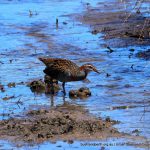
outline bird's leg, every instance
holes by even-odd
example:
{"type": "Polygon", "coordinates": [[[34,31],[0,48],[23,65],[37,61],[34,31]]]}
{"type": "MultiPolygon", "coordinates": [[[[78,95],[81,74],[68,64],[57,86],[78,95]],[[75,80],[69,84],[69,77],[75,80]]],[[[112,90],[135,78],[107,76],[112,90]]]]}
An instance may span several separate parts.
{"type": "Polygon", "coordinates": [[[51,95],[50,99],[51,101],[51,107],[55,106],[54,105],[54,95],[51,95]]]}
{"type": "Polygon", "coordinates": [[[63,91],[64,95],[66,95],[65,86],[65,82],[62,83],[63,91]]]}
{"type": "Polygon", "coordinates": [[[50,81],[51,87],[51,93],[54,94],[54,89],[53,80],[52,77],[50,81]]]}

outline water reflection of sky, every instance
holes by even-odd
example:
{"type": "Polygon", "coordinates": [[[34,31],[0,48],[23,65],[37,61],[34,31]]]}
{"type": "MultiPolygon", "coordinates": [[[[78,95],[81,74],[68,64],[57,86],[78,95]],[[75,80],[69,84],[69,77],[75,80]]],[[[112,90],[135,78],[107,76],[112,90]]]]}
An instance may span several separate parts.
{"type": "MultiPolygon", "coordinates": [[[[79,22],[73,20],[68,14],[77,13],[82,13],[83,10],[96,5],[100,1],[92,0],[88,1],[84,0],[70,1],[56,1],[36,1],[32,0],[32,2],[24,1],[4,1],[0,2],[0,61],[5,64],[0,64],[0,83],[5,85],[6,92],[0,94],[1,99],[7,96],[14,96],[16,97],[7,101],[1,100],[0,103],[1,120],[10,117],[6,115],[14,116],[21,114],[29,109],[35,109],[39,106],[48,106],[61,104],[63,103],[62,94],[60,91],[54,98],[54,104],[52,104],[50,96],[43,94],[33,94],[28,87],[24,85],[18,85],[14,88],[8,88],[7,85],[10,82],[14,82],[18,83],[23,81],[26,82],[38,78],[43,78],[43,74],[42,71],[44,67],[38,60],[37,57],[43,55],[48,55],[54,57],[58,57],[67,58],[73,60],[80,65],[87,62],[91,62],[100,70],[104,70],[110,74],[110,77],[106,78],[104,73],[98,75],[91,73],[88,78],[91,82],[90,83],[76,82],[67,83],[66,90],[76,89],[82,86],[86,86],[90,88],[93,95],[85,100],[71,100],[67,95],[66,101],[79,104],[84,106],[97,116],[109,116],[113,119],[121,121],[121,124],[115,126],[120,129],[118,130],[131,133],[134,129],[138,129],[142,132],[139,134],[149,137],[150,135],[149,125],[150,121],[149,116],[149,72],[149,62],[144,60],[137,59],[134,54],[139,51],[148,49],[150,47],[128,47],[118,49],[116,48],[114,53],[108,54],[105,49],[100,46],[104,41],[100,38],[101,34],[94,35],[90,33],[90,28],[79,22]],[[113,106],[134,106],[133,108],[125,109],[120,109],[112,110],[113,106]],[[132,55],[129,49],[134,48],[133,56],[129,59],[128,55],[132,55]],[[59,26],[57,30],[55,23],[57,17],[59,20],[59,26]],[[32,10],[33,15],[29,17],[29,10],[32,10]],[[19,99],[23,104],[17,104],[19,99]],[[134,64],[134,69],[129,68],[134,64]],[[32,36],[34,35],[38,33],[38,36],[32,36]],[[86,4],[90,2],[90,6],[86,4]],[[12,63],[9,62],[13,59],[12,63]]],[[[59,142],[55,144],[46,143],[36,146],[30,148],[32,149],[44,149],[51,148],[60,149],[62,148],[69,149],[82,148],[79,141],[71,145],[66,143],[59,142]],[[62,145],[62,147],[58,148],[57,145],[62,145]]],[[[107,147],[104,149],[135,149],[135,148],[128,146],[121,147],[117,146],[112,147],[107,147]]],[[[4,140],[0,143],[5,143],[6,149],[14,146],[6,144],[4,140]]],[[[93,147],[91,149],[100,149],[100,147],[93,147]]],[[[148,8],[147,4],[142,6],[148,8]]],[[[89,150],[91,147],[85,147],[89,150]]],[[[118,139],[116,142],[120,142],[118,139]]]]}

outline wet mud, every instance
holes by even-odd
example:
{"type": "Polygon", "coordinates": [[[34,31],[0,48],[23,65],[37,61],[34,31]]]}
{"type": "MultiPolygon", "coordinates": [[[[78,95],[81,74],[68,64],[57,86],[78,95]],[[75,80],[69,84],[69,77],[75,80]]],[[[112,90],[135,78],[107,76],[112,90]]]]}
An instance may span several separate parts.
{"type": "Polygon", "coordinates": [[[35,80],[27,84],[29,85],[26,86],[29,86],[32,92],[39,92],[40,93],[45,92],[46,87],[44,81],[43,83],[42,79],[38,79],[40,80],[35,80]]]}
{"type": "Polygon", "coordinates": [[[88,97],[91,96],[91,92],[89,88],[83,87],[77,90],[70,90],[69,93],[69,97],[73,99],[79,98],[83,99],[88,97]]]}
{"type": "MultiPolygon", "coordinates": [[[[10,19],[1,18],[3,22],[7,22],[6,24],[2,23],[0,29],[3,42],[1,42],[0,63],[1,70],[0,75],[0,94],[1,99],[0,104],[0,115],[1,119],[0,124],[0,139],[4,139],[13,142],[37,143],[54,140],[68,140],[71,144],[73,140],[84,140],[91,141],[102,140],[114,137],[119,141],[124,134],[123,132],[133,135],[137,138],[137,142],[141,142],[144,148],[149,146],[149,138],[150,134],[149,129],[149,103],[149,71],[146,61],[150,59],[150,52],[148,47],[150,42],[150,19],[142,13],[146,11],[131,8],[130,5],[135,6],[129,1],[124,0],[118,1],[106,1],[98,2],[95,7],[91,6],[93,2],[85,3],[80,1],[74,12],[72,8],[76,2],[71,2],[68,8],[68,1],[62,1],[62,4],[67,4],[66,10],[70,8],[69,12],[64,13],[64,9],[58,9],[60,5],[60,1],[54,2],[46,1],[46,7],[43,2],[37,5],[36,2],[30,3],[26,2],[25,9],[12,13],[14,18],[9,18],[9,12],[5,17],[10,19]],[[88,82],[81,82],[67,83],[66,87],[67,94],[65,98],[61,91],[61,87],[56,80],[53,80],[55,94],[51,96],[51,87],[49,77],[44,77],[43,72],[43,65],[36,59],[41,56],[56,57],[69,59],[80,65],[86,63],[92,63],[101,71],[101,75],[90,74],[88,82]],[[78,104],[86,108],[96,116],[101,116],[102,118],[95,117],[81,107],[70,105],[66,106],[67,102],[78,104]],[[35,13],[36,11],[29,11],[29,7],[35,8],[35,4],[39,13],[35,13]],[[140,136],[145,136],[146,141],[140,141],[140,136]],[[84,9],[84,11],[75,14],[77,9],[80,10],[84,9]],[[53,13],[53,7],[57,9],[53,13]]],[[[10,1],[9,5],[5,4],[4,8],[12,4],[13,11],[16,4],[16,1],[10,1]]],[[[136,144],[133,142],[133,150],[136,144]]],[[[119,150],[123,147],[115,147],[119,150]]],[[[50,143],[48,148],[52,149],[50,143]]],[[[123,142],[127,141],[126,136],[123,142]]],[[[22,3],[18,2],[18,3],[21,7],[22,3]]],[[[142,145],[137,145],[138,149],[142,145]]]]}
{"type": "Polygon", "coordinates": [[[23,141],[29,143],[35,143],[43,142],[48,140],[52,140],[51,141],[60,139],[63,140],[91,140],[104,139],[110,137],[119,137],[124,134],[123,133],[119,133],[112,125],[113,125],[119,122],[114,121],[109,118],[106,118],[106,120],[102,120],[101,118],[97,118],[91,115],[85,110],[80,106],[72,105],[65,104],[65,105],[55,107],[50,110],[46,109],[34,110],[27,112],[25,117],[23,118],[11,118],[7,120],[4,120],[0,121],[0,138],[9,140],[19,142],[23,141]]]}
{"type": "MultiPolygon", "coordinates": [[[[40,79],[32,81],[27,83],[27,85],[31,90],[34,93],[42,93],[55,95],[59,92],[61,88],[60,85],[56,79],[51,79],[51,77],[46,75],[44,76],[44,80],[40,79]]],[[[78,99],[76,98],[84,99],[89,97],[90,95],[91,97],[91,92],[89,88],[83,87],[82,87],[77,90],[70,90],[69,93],[69,97],[72,99],[78,99]]],[[[14,83],[9,83],[9,87],[11,87],[12,84],[14,88],[14,83]]]]}
{"type": "MultiPolygon", "coordinates": [[[[135,5],[131,3],[126,1],[118,2],[120,1],[113,1],[115,2],[110,2],[110,4],[99,3],[96,7],[97,8],[89,7],[83,14],[79,15],[79,14],[75,15],[75,18],[80,21],[86,24],[90,25],[92,34],[96,35],[101,33],[105,41],[101,46],[106,47],[121,47],[139,45],[149,45],[150,41],[150,21],[149,17],[145,17],[142,13],[138,13],[137,9],[133,7],[130,13],[130,11],[127,12],[124,7],[125,3],[127,5],[135,5]]],[[[110,52],[113,52],[110,48],[109,49],[110,52]]],[[[135,6],[136,8],[136,3],[135,6]]]]}

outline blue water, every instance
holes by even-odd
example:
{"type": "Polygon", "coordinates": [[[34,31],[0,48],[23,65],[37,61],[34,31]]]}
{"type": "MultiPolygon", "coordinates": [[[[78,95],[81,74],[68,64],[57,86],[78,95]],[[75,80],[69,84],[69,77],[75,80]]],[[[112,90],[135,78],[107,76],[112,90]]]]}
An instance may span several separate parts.
{"type": "MultiPolygon", "coordinates": [[[[99,75],[92,73],[88,76],[90,83],[78,82],[71,82],[66,84],[66,91],[73,89],[77,89],[83,86],[89,87],[92,93],[92,96],[84,100],[80,99],[72,100],[67,95],[65,100],[70,103],[78,104],[82,105],[89,110],[93,115],[106,117],[109,116],[113,119],[121,121],[121,123],[115,126],[118,130],[132,134],[133,130],[138,129],[141,136],[145,136],[143,143],[149,142],[150,134],[150,130],[149,126],[150,120],[149,116],[150,114],[149,92],[150,88],[149,76],[150,72],[149,67],[149,62],[135,57],[135,53],[139,51],[150,49],[150,46],[135,46],[120,48],[115,48],[115,52],[110,54],[107,53],[105,48],[101,46],[104,42],[101,34],[94,35],[90,33],[91,27],[75,20],[72,16],[75,14],[80,14],[80,15],[90,7],[96,7],[98,2],[103,5],[107,2],[108,6],[110,1],[86,0],[78,0],[74,1],[66,0],[47,0],[17,1],[7,1],[1,0],[0,5],[0,61],[5,64],[0,64],[0,83],[5,86],[6,92],[0,94],[0,119],[6,119],[13,116],[24,115],[24,112],[43,106],[49,107],[63,104],[62,92],[60,92],[53,98],[54,103],[49,95],[32,93],[30,89],[25,85],[19,85],[20,82],[27,82],[44,77],[43,71],[44,66],[37,58],[40,56],[47,56],[71,59],[79,65],[90,62],[96,66],[102,73],[99,75]],[[125,109],[113,109],[114,106],[134,106],[133,108],[125,109]],[[10,88],[6,85],[11,82],[18,83],[15,88],[10,88]],[[15,98],[6,101],[1,99],[7,96],[15,96],[15,98]],[[129,59],[128,55],[132,53],[128,49],[134,48],[133,56],[129,59]],[[55,26],[56,18],[58,18],[59,22],[58,27],[55,26]],[[104,71],[112,75],[106,78],[104,71]],[[134,63],[134,69],[129,68],[134,63]],[[29,14],[29,9],[32,13],[32,15],[29,14]],[[11,59],[13,63],[9,63],[11,59]],[[21,103],[16,103],[21,100],[21,103]],[[130,87],[127,86],[129,83],[130,87]]],[[[72,144],[68,144],[67,142],[58,141],[56,144],[48,142],[42,144],[30,146],[29,145],[17,147],[15,144],[7,141],[0,141],[1,148],[4,149],[60,149],[102,149],[102,143],[104,144],[105,150],[136,149],[144,149],[149,147],[140,148],[126,145],[128,139],[110,139],[103,141],[91,141],[96,143],[101,143],[99,146],[87,146],[83,147],[80,143],[86,143],[81,141],[76,141],[72,144]],[[107,146],[105,145],[111,142],[113,146],[107,146]],[[126,143],[123,145],[114,143],[126,143]]],[[[149,9],[147,3],[143,5],[142,10],[149,9]]],[[[92,142],[87,140],[87,144],[92,142]]],[[[127,5],[128,10],[131,8],[127,5]]]]}

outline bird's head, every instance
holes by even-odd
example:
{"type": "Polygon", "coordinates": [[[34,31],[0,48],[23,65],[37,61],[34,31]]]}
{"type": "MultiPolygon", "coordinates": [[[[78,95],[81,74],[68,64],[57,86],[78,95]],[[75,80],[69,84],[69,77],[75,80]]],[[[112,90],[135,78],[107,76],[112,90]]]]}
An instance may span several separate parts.
{"type": "Polygon", "coordinates": [[[93,71],[97,73],[101,73],[91,64],[85,64],[81,66],[80,69],[81,71],[85,71],[86,74],[87,72],[87,74],[92,71],[93,71]]]}

